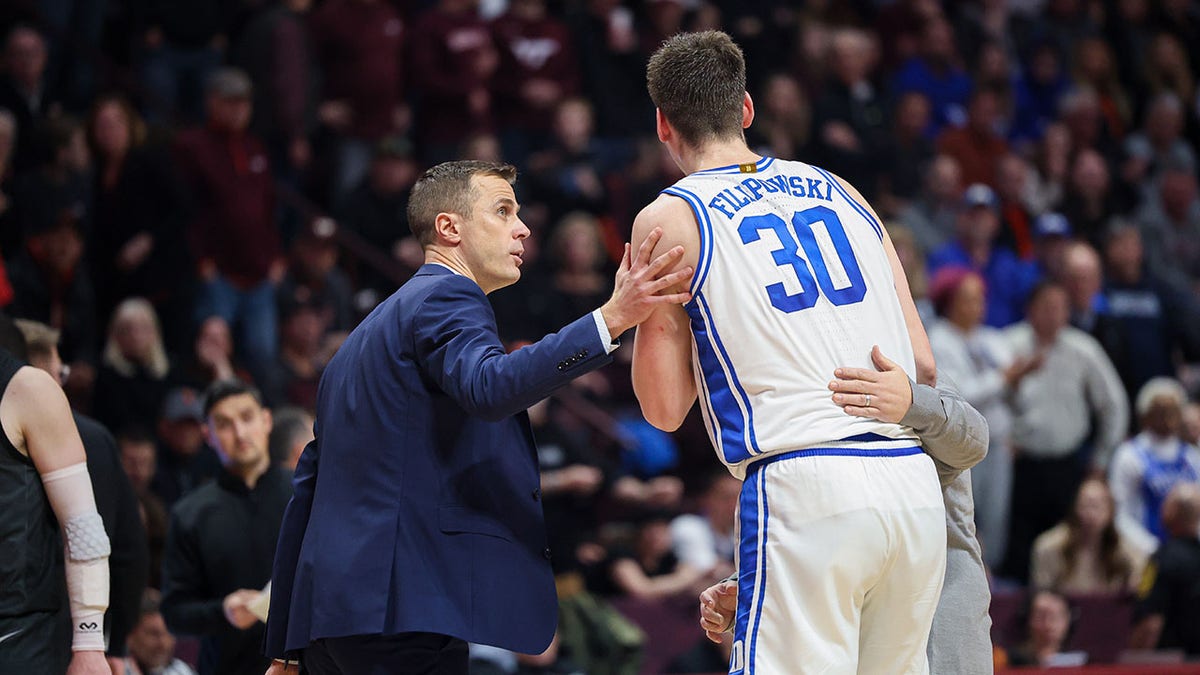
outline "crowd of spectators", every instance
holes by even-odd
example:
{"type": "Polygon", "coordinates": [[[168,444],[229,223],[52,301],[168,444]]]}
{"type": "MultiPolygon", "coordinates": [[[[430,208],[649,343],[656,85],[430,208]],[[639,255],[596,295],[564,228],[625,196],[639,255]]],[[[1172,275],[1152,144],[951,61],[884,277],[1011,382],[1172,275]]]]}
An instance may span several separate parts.
{"type": "MultiPolygon", "coordinates": [[[[520,283],[492,295],[503,340],[515,348],[562,326],[605,298],[636,211],[681,176],[654,136],[654,111],[644,87],[644,63],[663,38],[682,30],[725,29],[746,52],[757,117],[747,134],[758,153],[818,164],[852,181],[888,223],[942,370],[990,422],[990,453],[973,472],[978,532],[997,592],[1030,588],[1028,642],[1007,644],[1016,662],[1048,662],[1062,652],[1075,594],[1105,595],[1134,604],[1128,646],[1200,652],[1200,496],[1189,486],[1200,482],[1200,9],[1187,0],[758,0],[11,0],[0,5],[0,309],[51,331],[62,357],[52,365],[76,409],[97,418],[114,435],[148,535],[150,588],[129,637],[129,672],[185,672],[170,634],[201,639],[200,672],[262,672],[251,647],[289,469],[310,437],[317,382],[343,336],[422,262],[405,214],[407,191],[424,167],[452,158],[501,159],[518,165],[522,217],[531,229],[520,283]]],[[[620,598],[670,605],[732,571],[736,481],[722,474],[696,411],[675,434],[659,433],[642,420],[629,382],[629,339],[614,363],[532,409],[563,620],[548,654],[533,659],[478,649],[480,673],[634,672],[646,636],[608,602],[620,598]]],[[[677,663],[719,663],[728,646],[687,651],[677,663]]]]}

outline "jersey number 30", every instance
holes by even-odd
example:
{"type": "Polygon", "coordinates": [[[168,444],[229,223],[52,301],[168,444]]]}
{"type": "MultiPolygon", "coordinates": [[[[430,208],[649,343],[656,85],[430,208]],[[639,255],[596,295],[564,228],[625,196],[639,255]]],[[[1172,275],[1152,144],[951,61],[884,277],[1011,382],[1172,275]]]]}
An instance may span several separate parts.
{"type": "Polygon", "coordinates": [[[770,284],[766,289],[772,305],[779,310],[789,313],[812,308],[822,293],[835,305],[842,306],[862,302],[866,292],[866,285],[843,226],[836,212],[824,206],[816,206],[793,214],[790,225],[775,213],[745,217],[738,228],[742,243],[748,244],[758,241],[763,230],[773,231],[783,247],[771,252],[777,267],[789,266],[793,269],[802,289],[800,293],[788,294],[783,283],[770,284]],[[849,284],[840,288],[836,288],[813,228],[814,223],[823,223],[849,284]],[[801,248],[807,260],[800,256],[801,248]]]}

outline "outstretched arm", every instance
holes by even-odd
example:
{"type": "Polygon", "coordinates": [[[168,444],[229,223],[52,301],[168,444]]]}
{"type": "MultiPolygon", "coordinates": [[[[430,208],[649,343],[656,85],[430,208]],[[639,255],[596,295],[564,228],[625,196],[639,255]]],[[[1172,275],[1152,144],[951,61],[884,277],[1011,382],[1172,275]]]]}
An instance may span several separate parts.
{"type": "MultiPolygon", "coordinates": [[[[698,395],[692,368],[692,339],[689,317],[681,304],[669,304],[658,307],[638,329],[635,337],[632,367],[632,383],[645,419],[658,429],[673,431],[682,424],[698,395]]],[[[699,236],[695,218],[687,204],[680,199],[668,196],[662,196],[641,211],[635,219],[632,238],[635,244],[646,240],[656,227],[662,228],[662,238],[658,243],[658,249],[682,246],[685,252],[677,265],[695,268],[698,260],[699,236]]],[[[687,290],[681,287],[673,291],[687,290]]]]}

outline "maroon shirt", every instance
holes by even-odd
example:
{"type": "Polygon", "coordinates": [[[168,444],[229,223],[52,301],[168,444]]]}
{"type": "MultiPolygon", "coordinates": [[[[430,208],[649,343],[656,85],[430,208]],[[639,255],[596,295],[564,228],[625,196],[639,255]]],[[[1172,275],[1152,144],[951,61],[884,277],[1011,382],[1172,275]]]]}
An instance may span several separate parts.
{"type": "Polygon", "coordinates": [[[491,111],[475,114],[470,109],[468,101],[470,92],[487,87],[489,74],[479,72],[478,64],[494,47],[489,26],[473,12],[451,14],[434,7],[418,18],[413,28],[411,58],[413,83],[422,93],[419,127],[424,138],[435,143],[460,142],[471,134],[491,130],[491,111]]]}
{"type": "Polygon", "coordinates": [[[181,132],[175,140],[175,159],[193,201],[194,213],[188,234],[195,260],[212,259],[221,274],[234,283],[244,286],[256,285],[266,279],[272,262],[281,256],[280,234],[274,218],[275,198],[273,180],[264,146],[257,138],[245,133],[234,134],[205,127],[181,132]]]}
{"type": "Polygon", "coordinates": [[[348,102],[354,113],[352,129],[355,136],[373,140],[380,138],[392,130],[392,113],[402,101],[403,77],[404,25],[399,14],[390,4],[376,0],[367,3],[362,0],[328,0],[310,15],[309,25],[315,53],[323,71],[322,101],[342,100],[348,102]]]}
{"type": "Polygon", "coordinates": [[[500,126],[545,131],[551,131],[555,103],[538,107],[520,97],[523,83],[536,79],[544,79],[556,83],[561,91],[558,102],[579,93],[579,78],[576,57],[571,45],[569,30],[566,25],[550,17],[535,21],[526,21],[510,13],[496,19],[492,26],[494,39],[499,51],[500,64],[493,80],[494,104],[496,118],[500,126]]]}

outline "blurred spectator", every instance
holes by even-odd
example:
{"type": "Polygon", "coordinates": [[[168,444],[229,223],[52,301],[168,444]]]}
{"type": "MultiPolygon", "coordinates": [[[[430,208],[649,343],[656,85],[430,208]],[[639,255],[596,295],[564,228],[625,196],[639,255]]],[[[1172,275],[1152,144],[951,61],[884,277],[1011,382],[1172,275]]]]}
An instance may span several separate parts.
{"type": "Polygon", "coordinates": [[[618,0],[586,0],[571,17],[572,38],[580,58],[585,98],[596,106],[596,126],[598,136],[607,141],[615,141],[623,137],[635,137],[648,132],[647,123],[653,119],[654,107],[644,86],[645,58],[640,49],[636,16],[633,11],[618,0]]]}
{"type": "MultiPolygon", "coordinates": [[[[22,242],[21,228],[13,216],[14,212],[12,198],[15,174],[13,164],[17,139],[17,123],[14,114],[5,108],[0,108],[0,253],[7,259],[16,253],[22,242]]],[[[5,304],[1,298],[0,303],[5,304]]]]}
{"type": "Polygon", "coordinates": [[[145,144],[145,126],[126,98],[111,95],[98,98],[92,107],[87,130],[95,161],[94,200],[89,257],[97,292],[97,311],[99,316],[109,316],[121,300],[135,296],[148,298],[161,318],[168,344],[180,344],[189,327],[190,273],[192,266],[182,234],[180,215],[183,200],[177,180],[165,157],[145,144]]]}
{"type": "Polygon", "coordinates": [[[210,316],[202,322],[196,332],[191,359],[182,369],[180,377],[181,383],[199,390],[205,389],[212,383],[216,381],[235,378],[249,381],[253,379],[236,359],[233,339],[228,323],[219,316],[210,316]]]}
{"type": "Polygon", "coordinates": [[[595,140],[592,106],[585,100],[577,98],[565,101],[556,109],[553,142],[548,149],[531,157],[529,161],[531,191],[538,201],[545,203],[552,220],[576,209],[595,214],[603,213],[607,200],[607,191],[602,176],[609,167],[609,159],[603,156],[601,145],[595,140]]]}
{"type": "Polygon", "coordinates": [[[1012,415],[1007,397],[1010,386],[1031,366],[1027,361],[1014,362],[1009,346],[998,329],[982,324],[986,313],[986,285],[980,274],[961,267],[947,267],[934,276],[931,292],[940,319],[929,325],[929,338],[938,366],[958,387],[964,399],[983,414],[988,424],[989,437],[988,454],[971,472],[976,527],[986,563],[994,569],[1003,559],[1007,544],[1013,475],[1013,458],[1010,442],[1012,415]]]}
{"type": "Polygon", "coordinates": [[[521,167],[530,153],[542,149],[549,141],[555,111],[561,101],[577,95],[580,87],[579,62],[575,53],[568,27],[548,12],[546,0],[514,0],[506,13],[492,23],[493,36],[499,55],[499,65],[491,84],[497,123],[502,130],[502,143],[506,160],[521,167]]]}
{"type": "Polygon", "coordinates": [[[888,130],[883,97],[876,89],[870,76],[877,63],[877,48],[868,34],[856,29],[840,29],[833,34],[830,45],[830,76],[824,84],[822,94],[817,100],[813,112],[813,133],[815,162],[860,187],[867,199],[873,198],[877,185],[877,176],[882,171],[877,157],[885,145],[884,138],[888,130]]]}
{"type": "Polygon", "coordinates": [[[1129,400],[1133,399],[1144,383],[1156,376],[1175,376],[1175,355],[1179,354],[1187,361],[1200,361],[1200,310],[1196,298],[1164,283],[1145,262],[1139,229],[1117,221],[1110,232],[1104,249],[1107,282],[1104,291],[1104,303],[1108,315],[1116,325],[1115,338],[1104,345],[1122,379],[1129,400]]]}
{"type": "Polygon", "coordinates": [[[491,130],[493,121],[493,105],[488,83],[496,70],[499,60],[489,27],[479,16],[473,0],[438,0],[437,4],[419,16],[413,28],[411,48],[414,84],[422,93],[416,120],[422,131],[422,156],[430,165],[454,158],[457,147],[472,131],[491,130]]]}
{"type": "MultiPolygon", "coordinates": [[[[319,218],[309,223],[292,241],[287,273],[278,286],[277,297],[291,297],[303,292],[316,298],[329,312],[325,318],[325,331],[349,332],[353,327],[354,312],[351,283],[345,272],[338,267],[338,248],[333,236],[336,226],[329,219],[319,218]]],[[[281,323],[286,317],[280,316],[281,323]]]]}
{"type": "Polygon", "coordinates": [[[936,319],[936,312],[929,295],[929,281],[926,270],[925,255],[912,232],[907,226],[896,223],[884,223],[904,271],[913,299],[923,323],[928,326],[936,319]]]}
{"type": "Polygon", "coordinates": [[[1073,242],[1071,224],[1061,213],[1047,212],[1038,216],[1034,221],[1032,230],[1034,247],[1033,261],[1037,267],[1040,276],[1065,284],[1066,280],[1066,253],[1073,242]]]}
{"type": "Polygon", "coordinates": [[[259,380],[263,368],[274,361],[277,339],[277,323],[274,308],[274,287],[284,272],[279,230],[275,220],[274,185],[263,143],[247,132],[252,110],[250,80],[239,70],[226,68],[216,71],[206,86],[208,125],[181,133],[176,140],[176,160],[191,194],[194,206],[189,235],[201,283],[193,314],[197,322],[217,314],[238,331],[237,345],[243,349],[250,369],[259,380]]]}
{"type": "Polygon", "coordinates": [[[503,163],[504,159],[502,155],[500,140],[494,133],[485,131],[474,133],[466,137],[461,144],[456,158],[496,163],[503,163]]]}
{"type": "Polygon", "coordinates": [[[648,511],[638,517],[632,543],[627,546],[615,546],[609,553],[609,560],[606,565],[614,591],[618,594],[641,599],[664,598],[693,590],[696,586],[707,583],[710,570],[698,568],[687,562],[680,561],[673,552],[670,528],[671,516],[661,511],[648,511]]]}
{"type": "MultiPolygon", "coordinates": [[[[146,584],[149,561],[146,534],[139,518],[135,494],[122,469],[122,460],[115,440],[110,432],[93,419],[73,411],[73,417],[85,450],[89,476],[92,482],[97,511],[100,515],[111,544],[111,553],[108,560],[109,578],[109,601],[105,619],[105,627],[110,639],[108,657],[120,657],[125,655],[124,640],[134,623],[139,596],[146,584]]],[[[29,365],[47,372],[61,384],[65,381],[63,364],[57,349],[59,333],[45,324],[17,319],[16,324],[25,340],[29,365]]]]}
{"type": "Polygon", "coordinates": [[[944,129],[937,139],[938,153],[949,155],[957,160],[962,170],[962,180],[967,183],[980,183],[996,188],[996,159],[1008,154],[1008,145],[999,132],[999,121],[1001,98],[994,89],[980,87],[972,93],[968,102],[966,122],[962,127],[944,129]]]}
{"type": "Polygon", "coordinates": [[[1132,119],[1132,112],[1129,99],[1126,94],[1120,79],[1112,48],[1101,36],[1087,36],[1075,44],[1073,50],[1072,69],[1075,80],[1093,89],[1097,94],[1106,124],[1116,138],[1121,139],[1129,127],[1132,119]]]}
{"type": "Polygon", "coordinates": [[[1147,70],[1145,76],[1151,94],[1167,92],[1172,93],[1181,101],[1193,101],[1196,93],[1196,80],[1189,62],[1188,51],[1176,36],[1166,32],[1161,32],[1153,38],[1147,53],[1147,70]]]}
{"type": "Polygon", "coordinates": [[[249,606],[259,601],[265,584],[270,580],[275,547],[284,510],[291,496],[291,471],[271,465],[267,446],[273,420],[256,390],[235,380],[215,384],[206,392],[205,409],[208,433],[221,453],[224,468],[217,480],[182,498],[173,509],[163,564],[163,591],[162,614],[170,631],[202,637],[198,671],[203,675],[261,675],[271,661],[260,655],[265,628],[249,606]]]}
{"type": "Polygon", "coordinates": [[[1163,506],[1163,523],[1169,537],[1154,555],[1147,569],[1135,611],[1136,623],[1129,647],[1145,649],[1181,649],[1193,657],[1200,655],[1200,603],[1196,602],[1200,575],[1200,487],[1193,483],[1181,483],[1172,490],[1163,506]]]}
{"type": "MultiPolygon", "coordinates": [[[[1130,87],[1130,95],[1135,107],[1146,95],[1144,84],[1146,65],[1146,59],[1152,34],[1153,19],[1150,15],[1151,3],[1145,0],[1127,0],[1115,3],[1111,11],[1105,12],[1104,38],[1113,48],[1120,80],[1130,87]]],[[[1136,108],[1133,112],[1135,116],[1140,112],[1136,108]]]]}
{"type": "Polygon", "coordinates": [[[273,411],[273,426],[269,439],[269,453],[273,464],[293,470],[301,454],[308,443],[314,439],[313,432],[314,419],[311,413],[299,408],[285,407],[273,411]]]}
{"type": "Polygon", "coordinates": [[[1096,338],[1113,359],[1109,346],[1114,343],[1111,337],[1115,328],[1108,313],[1102,289],[1104,281],[1100,256],[1092,246],[1083,242],[1075,241],[1070,243],[1064,256],[1064,275],[1063,284],[1068,293],[1070,305],[1070,325],[1096,338]]]}
{"type": "Polygon", "coordinates": [[[985,184],[973,184],[965,191],[955,224],[957,238],[930,253],[928,262],[930,273],[935,275],[939,269],[949,266],[964,266],[977,272],[986,280],[988,290],[986,324],[1000,328],[1018,321],[1026,298],[1037,277],[1037,270],[1029,263],[1019,260],[1011,250],[996,245],[999,227],[998,201],[994,191],[985,184]]]}
{"type": "Polygon", "coordinates": [[[1157,194],[1147,199],[1137,216],[1142,233],[1148,265],[1163,279],[1181,289],[1200,295],[1200,197],[1197,193],[1197,179],[1193,168],[1167,167],[1161,172],[1157,194]]]}
{"type": "Polygon", "coordinates": [[[707,578],[702,580],[705,584],[726,577],[735,571],[734,564],[737,545],[735,537],[736,514],[741,492],[741,482],[722,468],[710,476],[698,501],[699,513],[679,515],[671,521],[669,528],[672,542],[672,550],[679,561],[706,572],[707,578]]]}
{"type": "Polygon", "coordinates": [[[1065,520],[1039,536],[1034,543],[1030,575],[1031,585],[1037,589],[1049,589],[1058,593],[1091,595],[1106,594],[1121,596],[1136,589],[1147,557],[1121,534],[1115,522],[1117,514],[1113,496],[1105,482],[1098,478],[1089,478],[1081,483],[1072,508],[1065,520]]]}
{"type": "Polygon", "coordinates": [[[1091,149],[1083,149],[1074,158],[1062,207],[1062,211],[1080,237],[1086,239],[1094,248],[1102,245],[1104,230],[1112,216],[1127,210],[1128,206],[1119,186],[1113,184],[1108,164],[1099,153],[1091,149]]]}
{"type": "Polygon", "coordinates": [[[131,426],[117,432],[116,441],[119,449],[122,468],[128,478],[135,493],[140,496],[150,492],[152,482],[157,471],[157,445],[154,435],[141,426],[131,426]]]}
{"type": "MultiPolygon", "coordinates": [[[[883,140],[886,159],[880,177],[881,185],[878,203],[883,211],[892,214],[898,214],[921,195],[921,180],[934,156],[934,145],[923,133],[928,128],[931,112],[930,102],[922,93],[913,91],[899,95],[892,112],[893,126],[890,133],[883,140]]],[[[961,175],[955,182],[961,187],[961,175]]],[[[760,123],[756,120],[755,127],[760,123]]]]}
{"type": "Polygon", "coordinates": [[[1042,282],[1030,296],[1026,320],[1008,329],[1005,336],[1021,367],[1012,379],[1010,399],[1014,415],[1012,438],[1015,456],[1010,536],[1004,566],[1005,575],[1023,582],[1027,578],[1030,553],[1035,537],[1061,520],[1069,510],[1071,499],[1089,466],[1102,471],[1128,428],[1128,404],[1114,368],[1098,343],[1090,336],[1069,326],[1069,305],[1066,290],[1054,282],[1042,282]]]}
{"type": "Polygon", "coordinates": [[[53,217],[60,209],[70,208],[78,215],[80,232],[86,242],[91,233],[92,201],[91,166],[84,127],[75,119],[63,115],[40,124],[37,133],[39,157],[36,167],[24,173],[15,184],[13,197],[17,208],[18,220],[26,233],[38,229],[41,223],[53,217]]]}
{"type": "Polygon", "coordinates": [[[1110,479],[1117,509],[1130,523],[1135,523],[1161,542],[1166,536],[1162,519],[1162,507],[1173,486],[1182,482],[1200,483],[1200,450],[1183,439],[1182,413],[1187,402],[1186,392],[1178,382],[1170,378],[1155,377],[1141,387],[1136,400],[1136,408],[1141,432],[1121,445],[1116,451],[1110,469],[1110,479]]]}
{"type": "Polygon", "coordinates": [[[72,369],[66,387],[70,394],[89,392],[96,373],[91,364],[95,360],[96,320],[94,313],[94,290],[83,263],[83,238],[79,228],[79,214],[75,209],[63,208],[36,223],[36,230],[30,233],[25,245],[7,269],[14,293],[14,300],[7,309],[11,316],[39,321],[61,331],[60,351],[72,369]]]}
{"type": "Polygon", "coordinates": [[[3,72],[0,76],[0,108],[6,109],[13,114],[16,124],[16,142],[12,162],[13,168],[18,172],[33,168],[38,162],[35,132],[40,121],[49,117],[59,109],[55,93],[47,88],[45,80],[45,71],[47,63],[47,48],[45,40],[38,30],[28,24],[17,24],[10,29],[5,39],[3,58],[3,72]]]}
{"type": "Polygon", "coordinates": [[[1045,208],[1056,208],[1061,201],[1064,187],[1067,182],[1071,156],[1078,150],[1073,147],[1073,141],[1070,129],[1063,122],[1056,122],[1048,126],[1040,144],[1034,149],[1034,161],[1040,181],[1038,202],[1045,208]]]}
{"type": "Polygon", "coordinates": [[[315,411],[318,385],[325,366],[331,355],[323,350],[325,336],[334,311],[323,297],[302,286],[295,286],[279,298],[279,310],[281,325],[281,342],[278,358],[264,387],[265,400],[269,406],[296,406],[309,411],[315,411]]]}
{"type": "Polygon", "coordinates": [[[746,130],[748,143],[761,154],[786,159],[798,159],[804,156],[810,140],[813,111],[812,106],[805,92],[795,78],[785,73],[776,73],[767,78],[760,98],[756,100],[756,114],[753,127],[746,130]]]}
{"type": "MultiPolygon", "coordinates": [[[[316,64],[306,19],[313,0],[282,0],[256,11],[242,31],[234,50],[233,62],[244,69],[255,84],[253,107],[256,111],[250,129],[265,142],[275,169],[291,182],[295,182],[297,171],[305,169],[313,158],[309,137],[315,122],[317,90],[315,72],[316,64]]],[[[372,34],[365,31],[358,36],[360,46],[368,42],[372,34]]],[[[376,83],[377,89],[386,90],[386,79],[376,83]]],[[[332,88],[346,83],[330,83],[332,88]]]]}
{"type": "Polygon", "coordinates": [[[1182,419],[1183,432],[1183,437],[1186,442],[1194,446],[1200,446],[1200,402],[1190,402],[1185,405],[1182,419]]]}
{"type": "MultiPolygon", "coordinates": [[[[406,46],[412,46],[413,59],[420,59],[419,28],[415,29],[411,43],[400,15],[392,3],[376,0],[332,0],[322,3],[309,17],[309,29],[314,50],[322,71],[322,89],[317,114],[319,122],[334,135],[334,168],[331,203],[341,199],[354,188],[367,172],[373,145],[388,134],[405,130],[410,112],[404,104],[404,73],[406,46]]],[[[424,78],[453,77],[450,73],[440,69],[438,64],[424,78]]],[[[411,70],[420,79],[421,68],[431,66],[415,60],[411,70]]]]}
{"type": "Polygon", "coordinates": [[[1075,611],[1065,596],[1049,590],[1039,590],[1032,593],[1024,613],[1025,639],[1019,646],[1009,651],[1008,657],[1009,663],[1014,666],[1035,666],[1050,667],[1056,665],[1083,665],[1087,656],[1079,653],[1063,653],[1066,643],[1070,637],[1075,619],[1075,611]]]}
{"type": "Polygon", "coordinates": [[[176,642],[175,638],[167,628],[160,610],[161,596],[159,592],[153,589],[147,589],[143,595],[140,614],[137,623],[128,638],[129,663],[124,673],[117,673],[113,675],[196,675],[194,670],[184,662],[174,657],[176,642]]]}
{"type": "Polygon", "coordinates": [[[98,419],[111,428],[119,429],[154,419],[162,405],[172,382],[172,365],[167,355],[157,317],[151,304],[143,298],[131,298],[122,302],[113,313],[96,382],[94,411],[98,419]]]}
{"type": "Polygon", "coordinates": [[[547,262],[554,267],[552,279],[553,292],[548,297],[549,302],[542,320],[544,326],[564,325],[588,312],[588,308],[604,302],[611,291],[611,280],[605,270],[606,259],[599,224],[594,216],[581,212],[574,212],[566,215],[553,230],[547,243],[549,257],[547,262]]]}
{"type": "Polygon", "coordinates": [[[1059,100],[1059,118],[1068,131],[1071,139],[1071,148],[1076,151],[1091,147],[1107,157],[1116,157],[1119,153],[1119,148],[1107,129],[1100,100],[1096,92],[1085,86],[1076,86],[1065,93],[1059,100]]]}
{"type": "Polygon", "coordinates": [[[1015,94],[1015,118],[1009,135],[1016,144],[1035,143],[1041,141],[1048,126],[1060,114],[1060,100],[1070,87],[1070,81],[1063,67],[1061,54],[1052,44],[1042,44],[1035,48],[1029,58],[1024,74],[1018,81],[1015,94]]]}
{"type": "MultiPolygon", "coordinates": [[[[393,136],[384,139],[376,145],[366,179],[353,190],[339,206],[336,212],[339,225],[359,235],[379,250],[388,253],[410,271],[423,264],[424,256],[419,244],[411,234],[407,220],[408,192],[418,176],[418,166],[413,155],[412,145],[405,137],[393,136]]],[[[354,267],[358,288],[374,290],[376,300],[366,305],[371,307],[398,287],[397,283],[369,266],[356,262],[354,267]]]]}
{"type": "Polygon", "coordinates": [[[1031,260],[1034,255],[1034,221],[1035,211],[1030,205],[1032,193],[1035,189],[1033,183],[1035,179],[1033,169],[1027,161],[1016,154],[1009,153],[1000,156],[996,161],[996,193],[1000,203],[999,209],[1001,225],[997,243],[1011,250],[1024,260],[1031,260]]]}
{"type": "Polygon", "coordinates": [[[913,232],[921,249],[928,252],[942,247],[954,234],[958,217],[962,207],[963,189],[960,166],[954,158],[944,155],[937,155],[924,171],[924,188],[920,195],[899,214],[900,221],[913,232]]]}
{"type": "Polygon", "coordinates": [[[951,25],[943,18],[938,16],[925,19],[917,49],[919,54],[905,61],[893,77],[892,84],[893,92],[897,95],[910,91],[920,91],[931,101],[933,112],[932,123],[927,132],[933,137],[946,126],[959,126],[966,122],[965,108],[971,91],[971,80],[963,68],[955,45],[951,25]]]}
{"type": "Polygon", "coordinates": [[[158,468],[151,486],[154,493],[169,507],[182,496],[188,494],[218,475],[221,463],[214,450],[206,445],[203,426],[204,418],[200,397],[195,390],[188,388],[175,388],[168,393],[158,419],[157,430],[160,446],[157,454],[158,468]]]}
{"type": "Polygon", "coordinates": [[[1132,186],[1140,187],[1143,198],[1153,197],[1153,191],[1162,172],[1169,167],[1194,172],[1197,167],[1196,152],[1182,136],[1185,119],[1184,103],[1177,95],[1168,92],[1157,95],[1148,103],[1141,128],[1126,138],[1123,147],[1122,179],[1132,186]]]}
{"type": "Polygon", "coordinates": [[[156,121],[181,119],[187,123],[197,122],[202,114],[203,99],[202,90],[207,79],[220,65],[229,42],[228,29],[232,21],[233,3],[204,0],[145,0],[140,7],[146,13],[142,20],[145,27],[139,47],[142,84],[149,92],[149,116],[156,121]]]}

